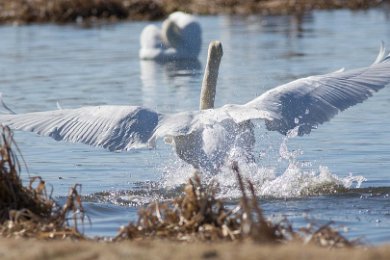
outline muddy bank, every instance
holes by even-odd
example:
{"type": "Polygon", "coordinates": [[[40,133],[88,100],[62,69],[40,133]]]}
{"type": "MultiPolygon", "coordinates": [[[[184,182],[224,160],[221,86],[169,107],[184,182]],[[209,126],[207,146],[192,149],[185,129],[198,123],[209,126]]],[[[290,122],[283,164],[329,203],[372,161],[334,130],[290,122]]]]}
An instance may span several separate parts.
{"type": "Polygon", "coordinates": [[[91,241],[47,241],[4,239],[0,239],[0,258],[3,259],[236,259],[344,259],[375,259],[377,260],[390,258],[390,246],[386,246],[371,248],[340,249],[334,250],[302,245],[296,245],[292,244],[280,246],[270,245],[259,245],[251,242],[237,243],[233,242],[217,243],[182,243],[157,240],[153,241],[126,241],[118,243],[111,243],[91,241]]]}
{"type": "Polygon", "coordinates": [[[390,0],[58,0],[54,1],[50,0],[0,0],[0,24],[9,23],[19,24],[30,23],[43,23],[47,22],[60,23],[79,23],[99,21],[136,20],[152,20],[161,19],[170,13],[178,10],[198,14],[239,14],[243,15],[254,14],[282,14],[299,13],[316,9],[334,9],[339,8],[364,9],[377,6],[386,2],[390,2],[390,0]]]}

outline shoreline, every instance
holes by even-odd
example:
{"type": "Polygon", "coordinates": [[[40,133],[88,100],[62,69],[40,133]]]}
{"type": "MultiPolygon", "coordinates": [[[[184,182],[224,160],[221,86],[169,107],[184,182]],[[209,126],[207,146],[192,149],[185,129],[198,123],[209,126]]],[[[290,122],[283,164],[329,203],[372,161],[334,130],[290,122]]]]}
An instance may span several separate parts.
{"type": "Polygon", "coordinates": [[[308,245],[290,243],[283,245],[259,244],[249,241],[239,242],[194,243],[176,242],[161,240],[125,241],[112,243],[108,242],[90,241],[72,241],[68,240],[56,241],[13,239],[8,239],[0,238],[0,258],[3,259],[236,259],[345,259],[375,259],[377,260],[390,258],[390,245],[385,245],[374,247],[329,249],[308,245]]]}
{"type": "Polygon", "coordinates": [[[264,15],[277,15],[300,14],[315,10],[324,10],[343,9],[362,10],[390,3],[390,0],[280,0],[229,0],[225,1],[221,0],[191,0],[187,1],[179,0],[58,0],[54,1],[48,0],[13,0],[13,1],[0,1],[0,24],[11,24],[52,23],[65,24],[70,23],[87,24],[99,22],[113,22],[125,20],[157,20],[162,19],[175,11],[181,11],[201,15],[233,14],[242,15],[251,15],[255,14],[264,15]]]}

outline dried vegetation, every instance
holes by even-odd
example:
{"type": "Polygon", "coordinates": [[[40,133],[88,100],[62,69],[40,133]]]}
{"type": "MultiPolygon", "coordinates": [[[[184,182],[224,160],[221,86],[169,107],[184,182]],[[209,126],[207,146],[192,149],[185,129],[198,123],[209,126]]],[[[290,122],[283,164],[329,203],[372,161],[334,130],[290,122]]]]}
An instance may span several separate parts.
{"type": "Polygon", "coordinates": [[[180,241],[236,241],[251,240],[257,242],[278,244],[292,241],[332,248],[351,247],[359,244],[358,241],[349,241],[328,224],[316,228],[312,225],[295,231],[287,219],[278,223],[274,223],[266,219],[262,211],[253,186],[249,180],[242,180],[237,164],[233,163],[232,170],[236,176],[242,195],[240,204],[233,208],[225,205],[224,201],[216,198],[217,185],[203,185],[198,175],[193,176],[185,187],[183,195],[178,197],[172,201],[160,203],[156,202],[140,210],[137,223],[131,223],[121,228],[119,233],[113,240],[117,241],[128,239],[136,240],[152,238],[166,239],[180,241]]]}
{"type": "Polygon", "coordinates": [[[242,206],[238,206],[234,208],[229,208],[225,206],[223,201],[216,198],[215,194],[216,190],[216,185],[203,186],[198,175],[195,175],[184,188],[184,194],[170,202],[161,203],[157,202],[151,204],[147,207],[140,210],[139,215],[138,223],[130,223],[127,227],[122,227],[118,235],[114,240],[129,239],[160,238],[172,239],[182,241],[200,241],[239,240],[246,237],[250,237],[257,241],[268,242],[275,242],[283,240],[285,231],[288,231],[289,225],[286,230],[282,224],[275,225],[265,219],[258,205],[257,200],[253,193],[248,197],[244,190],[245,198],[242,199],[242,206]]]}
{"type": "MultiPolygon", "coordinates": [[[[218,187],[217,183],[206,185],[202,183],[199,175],[194,175],[185,187],[182,195],[170,201],[153,203],[140,209],[138,221],[122,227],[113,241],[129,240],[162,239],[178,241],[237,241],[250,240],[262,243],[285,243],[289,241],[309,243],[327,247],[351,247],[357,243],[349,241],[328,225],[317,228],[305,228],[295,231],[286,219],[276,224],[265,218],[251,182],[242,178],[237,164],[232,163],[232,171],[236,176],[242,195],[241,202],[236,206],[227,206],[223,200],[217,198],[216,194],[218,187]]],[[[20,169],[20,164],[14,150],[18,151],[9,128],[0,126],[0,235],[4,237],[17,237],[47,239],[87,239],[79,232],[78,224],[82,224],[85,216],[79,193],[80,186],[76,185],[71,189],[65,204],[61,207],[47,194],[45,182],[39,177],[32,177],[27,187],[23,186],[19,175],[20,169]]]]}
{"type": "Polygon", "coordinates": [[[54,0],[0,0],[0,23],[24,23],[51,22],[60,23],[75,22],[86,24],[102,20],[109,21],[113,21],[122,19],[143,20],[151,20],[160,19],[175,11],[183,11],[191,13],[204,14],[240,14],[244,15],[253,14],[285,14],[300,13],[316,9],[327,9],[344,8],[359,9],[372,7],[389,0],[54,0]]]}
{"type": "Polygon", "coordinates": [[[70,191],[68,198],[65,204],[61,208],[47,193],[45,182],[39,177],[32,177],[27,187],[23,186],[22,181],[19,175],[20,169],[20,164],[14,150],[18,150],[13,138],[12,133],[8,127],[0,126],[0,226],[0,235],[7,237],[18,237],[48,239],[49,238],[75,238],[80,239],[84,236],[78,231],[77,222],[84,220],[83,210],[78,192],[79,186],[75,185],[70,191]],[[74,223],[71,228],[68,224],[68,218],[71,214],[74,223]]]}

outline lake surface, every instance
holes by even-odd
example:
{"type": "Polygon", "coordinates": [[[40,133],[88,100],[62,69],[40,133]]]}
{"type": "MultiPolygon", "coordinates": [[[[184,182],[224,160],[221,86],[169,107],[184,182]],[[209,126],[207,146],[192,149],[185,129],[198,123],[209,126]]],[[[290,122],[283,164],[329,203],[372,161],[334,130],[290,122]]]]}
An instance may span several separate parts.
{"type": "MultiPolygon", "coordinates": [[[[19,113],[57,109],[57,100],[65,109],[89,105],[140,105],[168,113],[198,109],[199,96],[208,43],[215,39],[222,40],[224,51],[218,82],[216,106],[232,103],[245,103],[269,89],[301,77],[369,65],[375,60],[382,39],[390,49],[390,18],[388,9],[372,9],[368,11],[320,11],[302,16],[210,16],[198,17],[203,29],[203,46],[198,62],[162,64],[138,60],[139,36],[147,22],[127,22],[87,28],[72,25],[62,26],[52,25],[0,26],[0,89],[7,104],[19,113]]],[[[344,234],[350,238],[362,237],[364,241],[373,244],[389,243],[390,239],[390,85],[367,101],[345,111],[315,130],[308,136],[286,139],[277,133],[267,132],[260,123],[257,133],[256,163],[243,170],[243,174],[254,182],[266,215],[276,222],[285,216],[298,228],[313,219],[319,224],[334,221],[336,226],[349,231],[344,234]],[[319,195],[308,192],[329,183],[357,189],[346,193],[319,195]]],[[[60,142],[31,133],[16,132],[15,137],[29,169],[22,172],[22,179],[27,180],[29,176],[40,175],[53,189],[53,195],[62,202],[72,184],[81,183],[84,204],[93,226],[85,225],[87,235],[114,236],[120,226],[136,219],[139,206],[156,199],[164,199],[175,187],[186,182],[194,170],[179,161],[170,147],[160,142],[156,150],[138,150],[127,152],[110,152],[85,145],[60,142]]],[[[227,170],[214,178],[221,183],[221,196],[235,200],[239,195],[233,174],[227,170]]]]}

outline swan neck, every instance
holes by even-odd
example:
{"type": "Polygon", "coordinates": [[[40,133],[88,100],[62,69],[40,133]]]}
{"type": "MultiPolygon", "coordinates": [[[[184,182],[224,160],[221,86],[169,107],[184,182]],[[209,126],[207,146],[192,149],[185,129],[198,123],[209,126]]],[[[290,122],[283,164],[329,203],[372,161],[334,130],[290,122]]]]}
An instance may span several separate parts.
{"type": "Polygon", "coordinates": [[[209,109],[214,108],[214,104],[216,92],[216,88],[217,82],[220,63],[223,55],[222,43],[218,41],[214,41],[210,43],[208,51],[207,63],[205,69],[203,81],[201,90],[200,103],[200,110],[209,109]]]}
{"type": "Polygon", "coordinates": [[[162,26],[162,30],[161,37],[164,44],[168,47],[178,48],[179,47],[181,42],[181,38],[180,29],[176,23],[169,18],[163,22],[162,26]]]}

